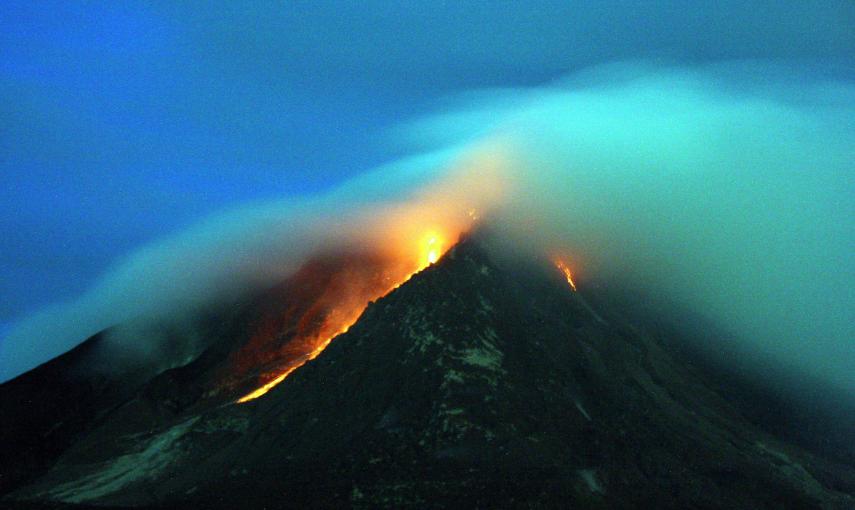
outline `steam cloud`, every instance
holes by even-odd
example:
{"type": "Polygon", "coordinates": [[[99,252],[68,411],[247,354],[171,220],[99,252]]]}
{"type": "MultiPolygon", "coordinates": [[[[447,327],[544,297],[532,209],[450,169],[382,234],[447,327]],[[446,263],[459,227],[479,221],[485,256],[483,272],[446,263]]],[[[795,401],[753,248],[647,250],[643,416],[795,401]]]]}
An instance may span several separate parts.
{"type": "Polygon", "coordinates": [[[107,274],[97,286],[73,303],[60,304],[18,324],[2,345],[0,379],[7,379],[67,349],[100,329],[141,317],[164,317],[192,311],[233,294],[269,285],[294,270],[307,255],[324,246],[345,243],[379,243],[409,236],[405,224],[419,230],[433,223],[459,226],[470,207],[489,214],[512,247],[545,251],[558,248],[570,253],[578,282],[616,282],[655,303],[676,303],[732,334],[761,371],[765,359],[786,364],[855,395],[855,303],[853,167],[855,152],[855,87],[843,80],[808,77],[790,70],[758,63],[687,69],[633,64],[600,67],[536,90],[483,91],[460,97],[455,107],[396,131],[396,141],[418,148],[424,154],[376,170],[329,194],[295,202],[258,204],[211,219],[191,231],[142,250],[107,274]]]}

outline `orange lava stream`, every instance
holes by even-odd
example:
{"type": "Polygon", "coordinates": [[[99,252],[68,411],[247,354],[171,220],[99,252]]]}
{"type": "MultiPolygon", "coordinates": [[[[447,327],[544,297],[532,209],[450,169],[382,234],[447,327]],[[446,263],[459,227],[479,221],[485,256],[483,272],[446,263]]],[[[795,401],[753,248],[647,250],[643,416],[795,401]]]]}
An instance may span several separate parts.
{"type": "Polygon", "coordinates": [[[274,379],[246,395],[237,400],[236,403],[243,403],[257,398],[267,393],[272,388],[280,383],[297,368],[302,365],[291,367],[291,368],[281,374],[274,379]]]}
{"type": "Polygon", "coordinates": [[[574,292],[577,290],[576,286],[573,280],[571,271],[564,261],[560,259],[555,259],[554,263],[559,270],[564,274],[568,283],[574,292]]]}
{"type": "Polygon", "coordinates": [[[418,250],[419,254],[416,270],[408,273],[387,287],[373,294],[341,295],[337,313],[333,313],[319,335],[323,340],[313,342],[314,346],[310,351],[293,361],[277,376],[251,392],[238,399],[235,403],[244,403],[261,397],[283,381],[297,369],[315,358],[337,337],[346,332],[359,318],[369,302],[384,296],[402,285],[416,274],[438,261],[450,247],[444,236],[436,232],[428,232],[419,243],[418,250]],[[329,331],[333,329],[334,333],[323,336],[323,330],[329,331]]]}

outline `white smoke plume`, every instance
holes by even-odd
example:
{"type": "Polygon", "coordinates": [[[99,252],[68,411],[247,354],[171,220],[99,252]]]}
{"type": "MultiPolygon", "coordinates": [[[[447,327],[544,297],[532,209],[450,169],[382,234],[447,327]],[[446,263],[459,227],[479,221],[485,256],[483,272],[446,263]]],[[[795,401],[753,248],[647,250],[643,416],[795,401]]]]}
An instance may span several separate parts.
{"type": "Polygon", "coordinates": [[[761,369],[765,361],[787,364],[855,395],[855,263],[855,185],[855,86],[830,74],[813,76],[780,66],[752,62],[691,69],[633,63],[596,68],[534,90],[482,91],[461,96],[431,118],[410,123],[394,133],[394,139],[425,153],[376,170],[330,194],[293,203],[260,204],[219,216],[187,233],[142,250],[107,274],[97,286],[73,303],[58,305],[18,324],[4,341],[0,378],[6,379],[68,348],[101,328],[142,316],[155,317],[196,309],[230,294],[267,286],[291,272],[309,253],[329,244],[402,242],[432,224],[461,226],[468,210],[488,211],[510,246],[541,251],[560,249],[569,254],[583,292],[585,282],[617,282],[653,303],[675,303],[732,334],[761,369]]]}

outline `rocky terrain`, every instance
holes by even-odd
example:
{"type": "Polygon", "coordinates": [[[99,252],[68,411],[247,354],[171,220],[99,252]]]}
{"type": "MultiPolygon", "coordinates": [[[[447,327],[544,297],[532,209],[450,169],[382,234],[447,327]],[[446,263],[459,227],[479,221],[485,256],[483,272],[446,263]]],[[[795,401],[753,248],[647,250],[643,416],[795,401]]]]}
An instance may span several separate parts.
{"type": "MultiPolygon", "coordinates": [[[[4,507],[17,508],[145,507],[150,508],[432,507],[756,509],[761,508],[855,508],[855,468],[846,455],[831,458],[765,429],[723,386],[625,315],[569,288],[562,274],[545,261],[493,259],[481,240],[470,238],[457,245],[445,257],[366,309],[357,322],[326,349],[260,398],[239,405],[233,401],[247,389],[247,379],[230,378],[236,354],[248,344],[251,326],[272,309],[289,307],[288,285],[272,290],[205,325],[212,344],[191,362],[156,374],[140,372],[121,378],[90,374],[81,368],[100,340],[97,336],[70,353],[0,387],[0,408],[3,414],[0,476],[4,507]]],[[[278,335],[277,342],[286,346],[289,335],[278,335]]]]}

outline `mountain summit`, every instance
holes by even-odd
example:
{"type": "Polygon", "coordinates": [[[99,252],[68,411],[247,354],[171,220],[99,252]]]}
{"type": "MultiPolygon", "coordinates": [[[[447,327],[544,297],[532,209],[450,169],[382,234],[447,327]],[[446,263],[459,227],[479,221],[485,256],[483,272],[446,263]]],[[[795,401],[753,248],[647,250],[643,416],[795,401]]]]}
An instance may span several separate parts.
{"type": "MultiPolygon", "coordinates": [[[[481,236],[463,239],[441,259],[367,307],[352,326],[313,356],[287,346],[301,338],[299,327],[319,329],[332,308],[321,312],[306,304],[299,276],[205,323],[210,344],[190,361],[155,375],[138,373],[129,379],[81,374],[81,359],[103,339],[95,338],[69,354],[1,386],[0,400],[4,413],[3,448],[4,505],[31,508],[121,506],[160,508],[425,507],[689,508],[855,508],[855,469],[782,440],[750,421],[705,374],[611,307],[586,301],[584,289],[571,289],[563,272],[548,262],[494,257],[481,236]],[[289,374],[262,394],[241,404],[236,401],[264,378],[264,371],[247,369],[253,359],[261,366],[289,366],[289,374]],[[257,325],[263,323],[274,344],[260,344],[257,325]]],[[[302,275],[315,282],[325,270],[323,264],[302,275]]]]}

